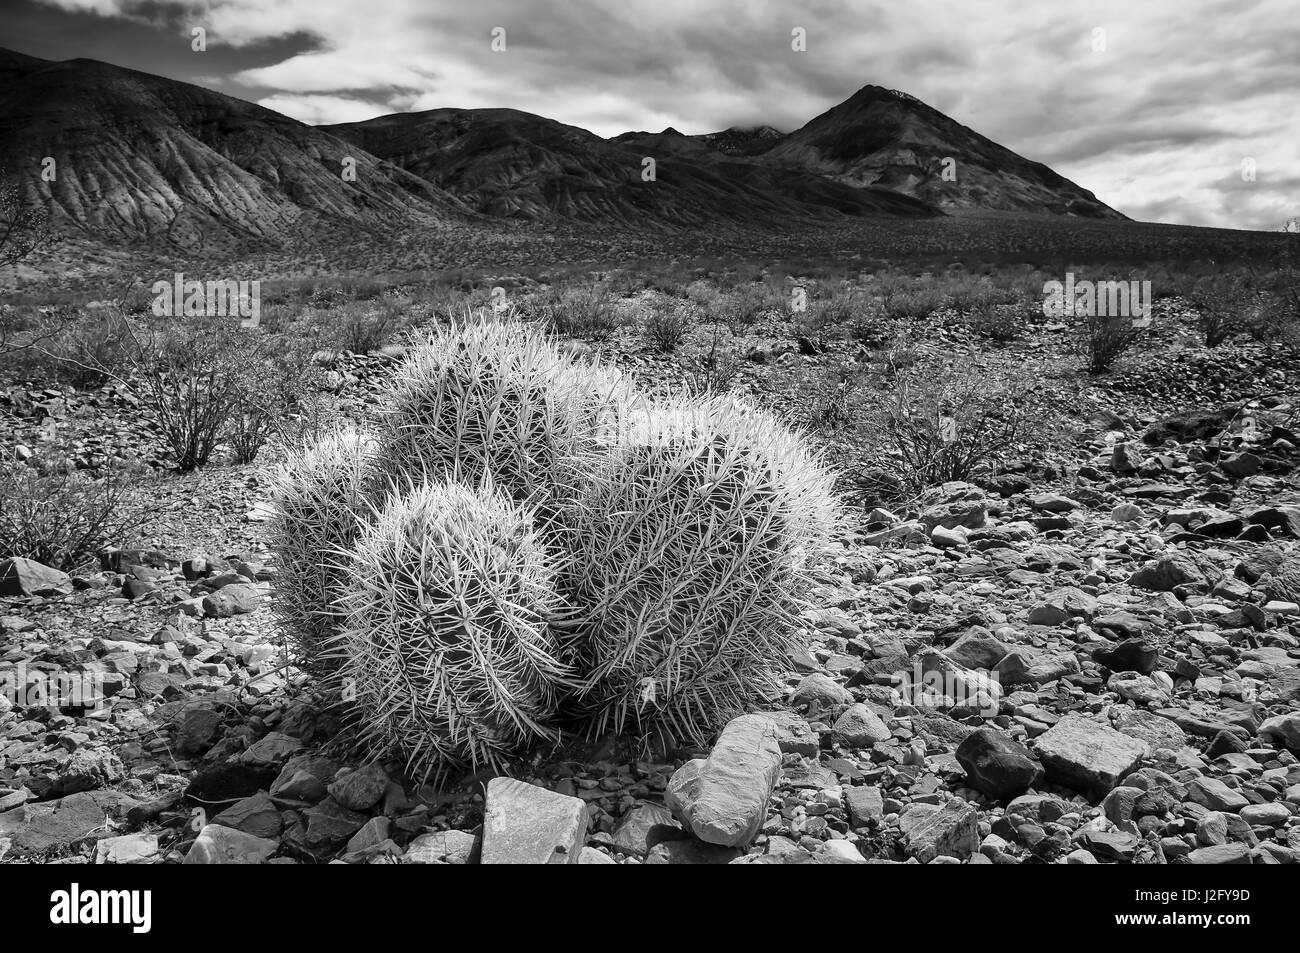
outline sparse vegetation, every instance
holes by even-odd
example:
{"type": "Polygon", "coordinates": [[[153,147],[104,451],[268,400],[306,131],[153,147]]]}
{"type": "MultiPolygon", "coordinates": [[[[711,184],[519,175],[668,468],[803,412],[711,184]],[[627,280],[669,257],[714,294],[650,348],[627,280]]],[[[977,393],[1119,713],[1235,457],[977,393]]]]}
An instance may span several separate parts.
{"type": "Polygon", "coordinates": [[[652,302],[644,319],[644,333],[649,344],[661,352],[670,353],[676,350],[686,336],[694,322],[694,314],[691,306],[677,299],[662,297],[652,302]]]}
{"type": "Polygon", "coordinates": [[[136,490],[141,475],[133,469],[117,466],[105,467],[96,474],[77,470],[71,458],[56,449],[25,462],[12,460],[0,464],[0,557],[19,556],[68,571],[85,566],[90,559],[108,546],[128,544],[136,532],[146,524],[151,512],[136,490]]]}
{"type": "Polygon", "coordinates": [[[900,366],[890,361],[892,370],[881,387],[862,394],[855,414],[860,444],[885,451],[874,464],[894,473],[911,494],[953,480],[970,480],[996,472],[1002,464],[1021,458],[1032,448],[1042,446],[1051,431],[1047,415],[1027,400],[1034,382],[1013,372],[991,372],[963,356],[945,361],[907,362],[900,366]]]}

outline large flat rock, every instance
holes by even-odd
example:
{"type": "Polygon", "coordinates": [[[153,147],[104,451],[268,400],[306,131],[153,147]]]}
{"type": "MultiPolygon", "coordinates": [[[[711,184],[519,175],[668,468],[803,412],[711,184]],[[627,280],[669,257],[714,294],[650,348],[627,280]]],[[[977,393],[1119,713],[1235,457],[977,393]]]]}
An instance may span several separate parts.
{"type": "Polygon", "coordinates": [[[494,778],[488,784],[484,819],[481,864],[578,864],[586,838],[589,815],[582,800],[509,778],[494,778]]]}
{"type": "Polygon", "coordinates": [[[1140,760],[1149,754],[1149,746],[1144,742],[1092,721],[1074,712],[1065,716],[1035,741],[1034,752],[1044,766],[1049,780],[1084,792],[1094,797],[1101,797],[1113,788],[1124,774],[1136,767],[1140,760]]]}

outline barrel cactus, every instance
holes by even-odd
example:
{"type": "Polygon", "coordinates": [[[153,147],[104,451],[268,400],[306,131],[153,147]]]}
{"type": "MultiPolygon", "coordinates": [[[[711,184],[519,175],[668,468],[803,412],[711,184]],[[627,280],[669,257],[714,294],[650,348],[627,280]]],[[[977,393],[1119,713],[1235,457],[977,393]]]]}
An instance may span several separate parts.
{"type": "Polygon", "coordinates": [[[577,607],[577,643],[583,676],[576,700],[596,731],[657,722],[681,736],[701,740],[759,693],[779,687],[773,673],[795,646],[794,601],[809,556],[827,545],[837,520],[830,475],[798,434],[731,396],[704,398],[682,396],[655,403],[621,435],[578,463],[584,475],[563,509],[564,539],[572,557],[565,570],[565,591],[577,607]]]}
{"type": "Polygon", "coordinates": [[[590,365],[561,354],[554,340],[540,330],[515,320],[471,319],[439,330],[411,349],[385,397],[385,438],[381,452],[381,469],[419,484],[425,479],[454,478],[473,485],[487,476],[518,500],[543,505],[551,493],[559,462],[570,456],[600,428],[608,426],[617,405],[631,390],[616,370],[590,365]]]}
{"type": "Polygon", "coordinates": [[[395,755],[405,759],[413,776],[425,777],[453,766],[496,766],[504,756],[550,733],[547,724],[571,676],[553,631],[562,609],[553,584],[554,560],[540,542],[528,511],[489,484],[472,487],[454,482],[434,481],[392,496],[361,534],[352,553],[352,572],[341,603],[348,609],[344,634],[343,698],[352,704],[356,737],[372,757],[395,755]]]}
{"type": "Polygon", "coordinates": [[[334,641],[341,620],[336,604],[339,586],[348,571],[343,553],[352,543],[369,511],[374,482],[369,467],[373,449],[372,439],[353,431],[341,430],[294,454],[272,477],[272,500],[276,512],[268,527],[269,544],[280,560],[274,583],[273,610],[289,645],[292,661],[304,670],[320,676],[336,670],[340,661],[334,641]]]}

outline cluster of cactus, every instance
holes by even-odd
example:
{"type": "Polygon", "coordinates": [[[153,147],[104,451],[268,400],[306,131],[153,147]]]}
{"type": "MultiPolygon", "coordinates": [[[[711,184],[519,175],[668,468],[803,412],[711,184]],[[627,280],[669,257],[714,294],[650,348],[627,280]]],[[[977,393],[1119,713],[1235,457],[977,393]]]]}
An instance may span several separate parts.
{"type": "Polygon", "coordinates": [[[446,328],[413,346],[386,395],[379,430],[343,480],[341,439],[330,441],[287,466],[277,485],[280,613],[304,668],[328,671],[334,658],[359,741],[376,756],[399,754],[417,774],[452,766],[493,764],[551,732],[563,719],[582,719],[593,732],[663,724],[677,735],[701,740],[757,695],[778,687],[771,672],[782,667],[795,644],[794,599],[808,557],[827,544],[836,522],[830,475],[801,437],[733,396],[645,398],[616,371],[566,356],[545,333],[514,321],[479,320],[446,328]]]}

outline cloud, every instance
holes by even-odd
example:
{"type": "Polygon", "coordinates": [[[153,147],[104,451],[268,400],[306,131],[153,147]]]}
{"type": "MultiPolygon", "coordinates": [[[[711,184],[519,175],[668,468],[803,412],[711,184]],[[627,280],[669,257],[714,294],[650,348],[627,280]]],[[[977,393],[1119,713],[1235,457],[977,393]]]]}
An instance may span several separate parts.
{"type": "MultiPolygon", "coordinates": [[[[760,123],[791,131],[869,83],[904,89],[1008,148],[1051,166],[1128,214],[1190,224],[1269,228],[1300,212],[1294,181],[1300,155],[1300,23],[1291,0],[1099,0],[1088,3],[1005,0],[918,0],[904,8],[881,2],[732,0],[704,5],[695,0],[533,0],[478,0],[468,5],[450,0],[206,0],[41,0],[51,7],[105,17],[141,17],[179,35],[203,24],[212,49],[278,51],[230,70],[227,88],[307,122],[353,121],[405,108],[501,106],[534,112],[608,136],[632,129],[657,130],[670,125],[687,134],[760,123]],[[1277,174],[1261,175],[1253,192],[1216,186],[1247,155],[1277,174]],[[791,30],[806,30],[807,52],[791,49],[791,30]],[[506,50],[490,47],[494,26],[505,29],[506,50]]],[[[148,61],[122,64],[148,70],[148,61]]]]}

